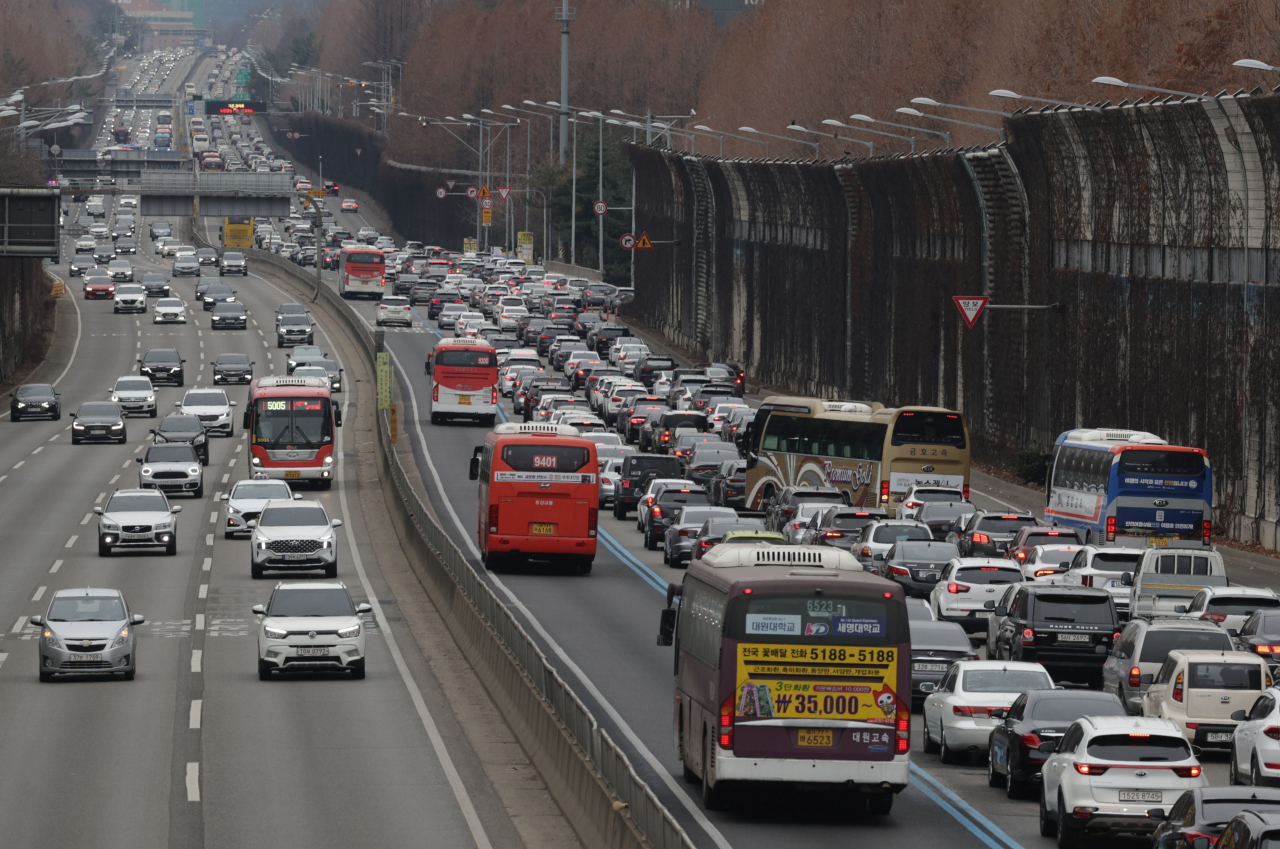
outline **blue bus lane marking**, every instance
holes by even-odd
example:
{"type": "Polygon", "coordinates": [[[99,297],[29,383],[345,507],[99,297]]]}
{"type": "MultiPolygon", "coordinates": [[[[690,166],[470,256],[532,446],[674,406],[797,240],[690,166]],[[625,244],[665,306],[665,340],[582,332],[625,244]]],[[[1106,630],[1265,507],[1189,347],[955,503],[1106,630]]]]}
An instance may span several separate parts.
{"type": "MultiPolygon", "coordinates": [[[[988,830],[1011,849],[1024,849],[1021,845],[986,817],[977,811],[974,807],[949,788],[944,785],[941,781],[913,762],[911,766],[911,772],[932,786],[941,794],[963,808],[968,815],[988,830]]],[[[934,799],[945,808],[948,807],[939,799],[934,799]]],[[[928,788],[921,787],[922,791],[928,788]]]]}

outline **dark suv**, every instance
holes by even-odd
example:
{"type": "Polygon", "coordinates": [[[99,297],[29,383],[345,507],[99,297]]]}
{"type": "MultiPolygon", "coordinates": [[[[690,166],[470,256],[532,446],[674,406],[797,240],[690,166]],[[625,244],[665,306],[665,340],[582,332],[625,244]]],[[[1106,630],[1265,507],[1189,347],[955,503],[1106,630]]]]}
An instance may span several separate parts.
{"type": "Polygon", "coordinates": [[[622,337],[632,335],[629,329],[621,325],[612,324],[599,325],[588,334],[587,341],[600,356],[604,357],[608,352],[614,341],[622,337]]]}
{"type": "Polygon", "coordinates": [[[701,487],[694,487],[672,484],[661,487],[646,515],[643,531],[645,549],[655,550],[663,539],[666,527],[672,523],[677,508],[692,505],[704,505],[708,503],[705,489],[701,487]]]}
{"type": "Polygon", "coordinates": [[[665,456],[632,454],[624,457],[619,474],[619,481],[616,488],[613,508],[615,518],[624,519],[629,511],[635,509],[646,485],[646,480],[650,478],[679,478],[680,464],[678,458],[665,456]]]}
{"type": "Polygon", "coordinates": [[[732,446],[722,442],[710,442],[693,445],[685,463],[685,477],[704,487],[709,487],[724,463],[739,460],[737,450],[732,446]]]}
{"type": "Polygon", "coordinates": [[[651,354],[645,356],[640,360],[635,369],[635,377],[646,385],[651,387],[655,380],[655,373],[666,370],[673,370],[677,367],[675,361],[671,356],[651,354]]]}
{"type": "Polygon", "coordinates": [[[745,480],[746,462],[740,459],[731,459],[720,463],[717,470],[707,485],[710,499],[714,505],[734,507],[745,509],[745,480]]]}
{"type": "Polygon", "coordinates": [[[888,519],[887,511],[882,508],[864,508],[846,507],[842,505],[829,508],[818,517],[816,525],[807,538],[806,544],[829,546],[850,551],[858,540],[863,527],[875,521],[888,519]]]}
{"type": "Polygon", "coordinates": [[[184,375],[183,360],[176,349],[154,348],[146,351],[143,357],[138,359],[140,376],[149,377],[153,384],[167,382],[180,387],[184,385],[184,375]]]}
{"type": "Polygon", "coordinates": [[[963,524],[957,523],[946,537],[947,541],[955,543],[963,557],[1002,557],[1021,528],[1039,525],[1038,521],[1031,513],[1014,513],[978,510],[963,520],[963,524]]]}
{"type": "Polygon", "coordinates": [[[699,412],[669,410],[644,424],[641,429],[640,444],[641,451],[648,450],[657,453],[668,453],[675,437],[675,431],[679,428],[695,428],[701,433],[706,433],[708,429],[706,414],[699,412]]]}
{"type": "Polygon", "coordinates": [[[1112,650],[1114,636],[1120,632],[1119,616],[1111,595],[1106,589],[1085,587],[1028,583],[1020,586],[1003,606],[989,601],[995,617],[1001,621],[994,638],[996,659],[1041,663],[1056,681],[1073,681],[1100,690],[1102,683],[1103,666],[1112,650]]]}
{"type": "Polygon", "coordinates": [[[847,506],[846,497],[840,489],[833,487],[790,486],[785,488],[776,498],[766,500],[765,505],[766,515],[765,519],[766,529],[780,531],[796,512],[796,508],[802,503],[825,502],[835,506],[847,506]]]}

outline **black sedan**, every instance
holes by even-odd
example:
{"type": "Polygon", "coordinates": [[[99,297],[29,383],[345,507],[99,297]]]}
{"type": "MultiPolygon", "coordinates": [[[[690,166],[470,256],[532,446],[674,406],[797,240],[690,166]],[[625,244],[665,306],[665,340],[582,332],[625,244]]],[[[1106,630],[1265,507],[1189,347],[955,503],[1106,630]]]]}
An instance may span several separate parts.
{"type": "Polygon", "coordinates": [[[212,362],[213,384],[246,383],[252,382],[254,362],[249,360],[247,355],[235,353],[223,353],[212,362]]]}
{"type": "Polygon", "coordinates": [[[1126,716],[1125,709],[1117,696],[1096,690],[1030,690],[1019,696],[1009,709],[991,708],[990,716],[999,720],[999,724],[992,730],[989,743],[988,782],[991,787],[1005,786],[1008,798],[1017,798],[1028,794],[1047,757],[1039,748],[1043,743],[1059,741],[1073,722],[1084,716],[1126,716]]]}
{"type": "Polygon", "coordinates": [[[921,706],[928,694],[920,690],[921,685],[927,683],[940,684],[953,663],[958,660],[971,660],[977,657],[963,628],[955,623],[938,621],[911,621],[910,626],[912,665],[911,690],[913,706],[921,706]]]}
{"type": "Polygon", "coordinates": [[[235,302],[236,292],[227,285],[222,283],[214,283],[204,288],[201,298],[202,306],[205,311],[210,311],[220,304],[235,302]]]}
{"type": "Polygon", "coordinates": [[[120,236],[116,241],[116,250],[118,255],[129,254],[137,254],[137,242],[130,236],[120,236]]]}
{"type": "Polygon", "coordinates": [[[247,329],[247,314],[242,304],[231,302],[225,302],[215,305],[211,318],[211,329],[247,329]]]}
{"type": "Polygon", "coordinates": [[[16,421],[29,418],[49,418],[56,421],[61,417],[60,397],[50,384],[24,384],[11,393],[11,421],[16,421]]]}
{"type": "Polygon", "coordinates": [[[72,427],[72,444],[76,445],[86,441],[126,442],[127,436],[124,414],[120,406],[113,402],[84,402],[71,417],[74,421],[72,427]]]}
{"type": "Polygon", "coordinates": [[[208,438],[200,419],[195,415],[176,413],[166,416],[162,419],[159,428],[148,430],[154,437],[155,442],[180,443],[191,444],[202,464],[207,466],[209,462],[209,453],[208,438]]]}
{"type": "Polygon", "coordinates": [[[1152,846],[1156,849],[1210,849],[1232,819],[1242,810],[1273,813],[1280,809],[1280,789],[1244,786],[1206,787],[1184,791],[1168,810],[1168,817],[1156,829],[1152,836],[1152,846]]]}
{"type": "Polygon", "coordinates": [[[83,276],[88,269],[96,268],[96,264],[92,257],[76,256],[69,261],[69,276],[73,277],[78,276],[83,276]]]}
{"type": "Polygon", "coordinates": [[[171,289],[169,278],[164,274],[157,272],[146,272],[141,275],[141,284],[145,289],[147,297],[169,297],[171,293],[171,289]]]}

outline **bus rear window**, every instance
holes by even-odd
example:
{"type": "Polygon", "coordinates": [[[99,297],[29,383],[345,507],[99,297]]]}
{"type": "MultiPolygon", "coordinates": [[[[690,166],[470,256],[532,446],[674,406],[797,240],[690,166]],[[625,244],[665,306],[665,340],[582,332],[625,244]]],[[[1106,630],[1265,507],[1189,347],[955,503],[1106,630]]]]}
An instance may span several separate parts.
{"type": "Polygon", "coordinates": [[[505,446],[502,453],[502,462],[514,471],[532,472],[536,471],[559,472],[575,472],[586,466],[589,460],[589,450],[583,447],[555,445],[525,444],[505,446]]]}
{"type": "Polygon", "coordinates": [[[351,264],[367,264],[380,265],[385,263],[385,258],[382,254],[362,253],[352,253],[347,256],[346,261],[351,264]]]}
{"type": "Polygon", "coordinates": [[[746,640],[794,638],[802,642],[873,644],[909,642],[907,615],[903,605],[888,603],[878,598],[845,597],[830,595],[829,591],[821,595],[764,595],[740,596],[731,617],[730,632],[735,639],[746,640]]]}
{"type": "Polygon", "coordinates": [[[894,424],[891,443],[896,446],[914,444],[944,445],[959,448],[967,447],[963,418],[957,413],[906,411],[900,413],[894,424]]]}
{"type": "Polygon", "coordinates": [[[1198,478],[1203,479],[1205,474],[1205,458],[1197,452],[1142,449],[1131,449],[1120,452],[1119,469],[1120,473],[1172,475],[1198,478]]]}
{"type": "Polygon", "coordinates": [[[442,350],[435,356],[435,365],[446,367],[470,367],[475,368],[492,367],[496,364],[494,356],[491,352],[485,351],[459,350],[442,350]]]}

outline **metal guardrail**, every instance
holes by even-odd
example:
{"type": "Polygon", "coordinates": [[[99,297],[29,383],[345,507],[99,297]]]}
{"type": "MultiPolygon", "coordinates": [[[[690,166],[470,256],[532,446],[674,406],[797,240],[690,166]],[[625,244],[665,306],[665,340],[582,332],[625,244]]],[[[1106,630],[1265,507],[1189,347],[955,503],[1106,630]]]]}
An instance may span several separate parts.
{"type": "MultiPolygon", "coordinates": [[[[388,504],[403,512],[416,534],[407,534],[411,556],[416,553],[433,600],[460,646],[504,712],[567,817],[589,846],[644,847],[651,849],[694,849],[691,839],[634,768],[628,758],[547,659],[538,646],[437,522],[415,491],[391,441],[387,415],[378,414],[379,460],[400,499],[388,504]],[[530,687],[538,701],[522,698],[530,687]],[[552,722],[541,721],[540,712],[550,712],[552,722]]],[[[320,297],[343,316],[372,365],[376,344],[371,328],[334,291],[325,286],[320,297]]],[[[314,287],[314,276],[267,250],[248,249],[249,258],[279,268],[304,286],[314,287]]]]}

